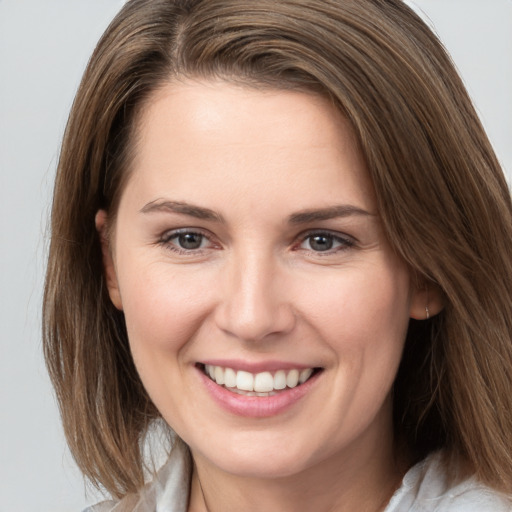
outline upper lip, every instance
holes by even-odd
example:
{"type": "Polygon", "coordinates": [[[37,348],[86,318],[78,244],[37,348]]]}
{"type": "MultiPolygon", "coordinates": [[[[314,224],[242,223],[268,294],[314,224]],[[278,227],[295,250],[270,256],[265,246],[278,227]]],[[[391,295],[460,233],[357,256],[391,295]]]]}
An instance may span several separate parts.
{"type": "Polygon", "coordinates": [[[245,371],[254,374],[267,371],[272,372],[272,371],[296,369],[301,370],[309,368],[316,368],[317,365],[306,364],[287,361],[271,360],[255,362],[254,361],[250,361],[227,359],[209,359],[198,362],[198,364],[205,365],[218,366],[226,368],[230,368],[237,371],[245,371]]]}

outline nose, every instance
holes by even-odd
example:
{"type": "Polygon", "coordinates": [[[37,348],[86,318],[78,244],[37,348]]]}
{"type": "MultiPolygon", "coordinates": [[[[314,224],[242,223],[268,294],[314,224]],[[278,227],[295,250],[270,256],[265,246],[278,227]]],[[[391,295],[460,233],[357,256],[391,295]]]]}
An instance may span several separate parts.
{"type": "Polygon", "coordinates": [[[279,269],[279,264],[270,257],[259,254],[251,254],[244,257],[233,257],[232,261],[224,269],[220,286],[220,298],[215,315],[216,325],[225,332],[243,341],[255,342],[263,340],[273,335],[280,335],[288,333],[293,330],[296,320],[292,302],[286,289],[284,271],[279,269]]]}

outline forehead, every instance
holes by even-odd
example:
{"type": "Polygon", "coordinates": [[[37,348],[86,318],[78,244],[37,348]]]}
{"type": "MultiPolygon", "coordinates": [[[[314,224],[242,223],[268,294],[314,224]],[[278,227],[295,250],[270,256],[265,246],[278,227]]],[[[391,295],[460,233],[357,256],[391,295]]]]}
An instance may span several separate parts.
{"type": "Polygon", "coordinates": [[[268,88],[255,85],[234,83],[221,80],[199,81],[191,81],[181,82],[170,82],[161,87],[150,96],[138,118],[138,135],[142,138],[151,131],[170,128],[171,124],[178,129],[174,132],[174,137],[178,139],[201,135],[210,139],[211,143],[225,142],[226,135],[234,142],[246,144],[250,140],[256,143],[289,144],[293,140],[299,145],[314,145],[319,146],[331,144],[341,145],[357,143],[348,122],[332,102],[325,97],[318,94],[295,90],[268,88]],[[304,132],[302,125],[289,122],[300,120],[312,129],[308,133],[304,132]],[[317,130],[318,126],[328,124],[332,127],[330,132],[317,130]],[[334,134],[334,139],[325,137],[334,134]]]}
{"type": "Polygon", "coordinates": [[[179,194],[182,190],[202,198],[214,192],[213,185],[222,181],[225,185],[225,195],[230,193],[230,183],[236,182],[236,192],[242,195],[260,189],[270,193],[273,187],[279,188],[281,194],[284,185],[290,194],[306,193],[324,195],[324,202],[339,202],[345,198],[334,196],[340,194],[358,198],[360,202],[373,202],[373,192],[363,158],[350,124],[328,99],[315,94],[288,90],[262,89],[220,81],[202,82],[170,82],[153,94],[140,113],[138,125],[131,181],[136,182],[140,191],[147,190],[148,194],[157,194],[159,187],[167,187],[179,194]]]}

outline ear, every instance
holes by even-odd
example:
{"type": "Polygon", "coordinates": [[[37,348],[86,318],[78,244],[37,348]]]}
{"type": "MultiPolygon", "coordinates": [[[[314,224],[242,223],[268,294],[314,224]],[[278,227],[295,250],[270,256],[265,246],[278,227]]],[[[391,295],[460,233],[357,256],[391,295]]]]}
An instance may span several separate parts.
{"type": "Polygon", "coordinates": [[[112,254],[111,246],[108,234],[108,218],[105,210],[100,210],[96,213],[95,220],[95,226],[100,238],[102,253],[103,267],[107,286],[110,298],[115,307],[120,310],[123,309],[114,262],[112,254]]]}
{"type": "Polygon", "coordinates": [[[413,291],[410,307],[410,317],[417,320],[426,320],[440,313],[444,307],[443,293],[438,286],[431,282],[428,283],[424,282],[417,285],[417,286],[413,291]]]}

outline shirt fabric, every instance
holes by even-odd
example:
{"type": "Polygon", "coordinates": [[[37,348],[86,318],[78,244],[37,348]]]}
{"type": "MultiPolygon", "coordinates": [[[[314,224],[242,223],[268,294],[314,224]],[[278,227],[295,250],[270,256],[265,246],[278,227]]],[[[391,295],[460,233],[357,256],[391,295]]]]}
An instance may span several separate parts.
{"type": "MultiPolygon", "coordinates": [[[[406,474],[399,489],[393,495],[384,512],[512,512],[512,502],[503,495],[478,482],[475,478],[469,478],[453,486],[448,485],[448,480],[442,465],[440,453],[434,453],[410,469],[406,474]]],[[[187,448],[180,443],[174,447],[168,460],[157,474],[154,480],[135,496],[128,496],[119,502],[107,501],[88,508],[83,512],[187,512],[190,485],[191,463],[187,448]]]]}

